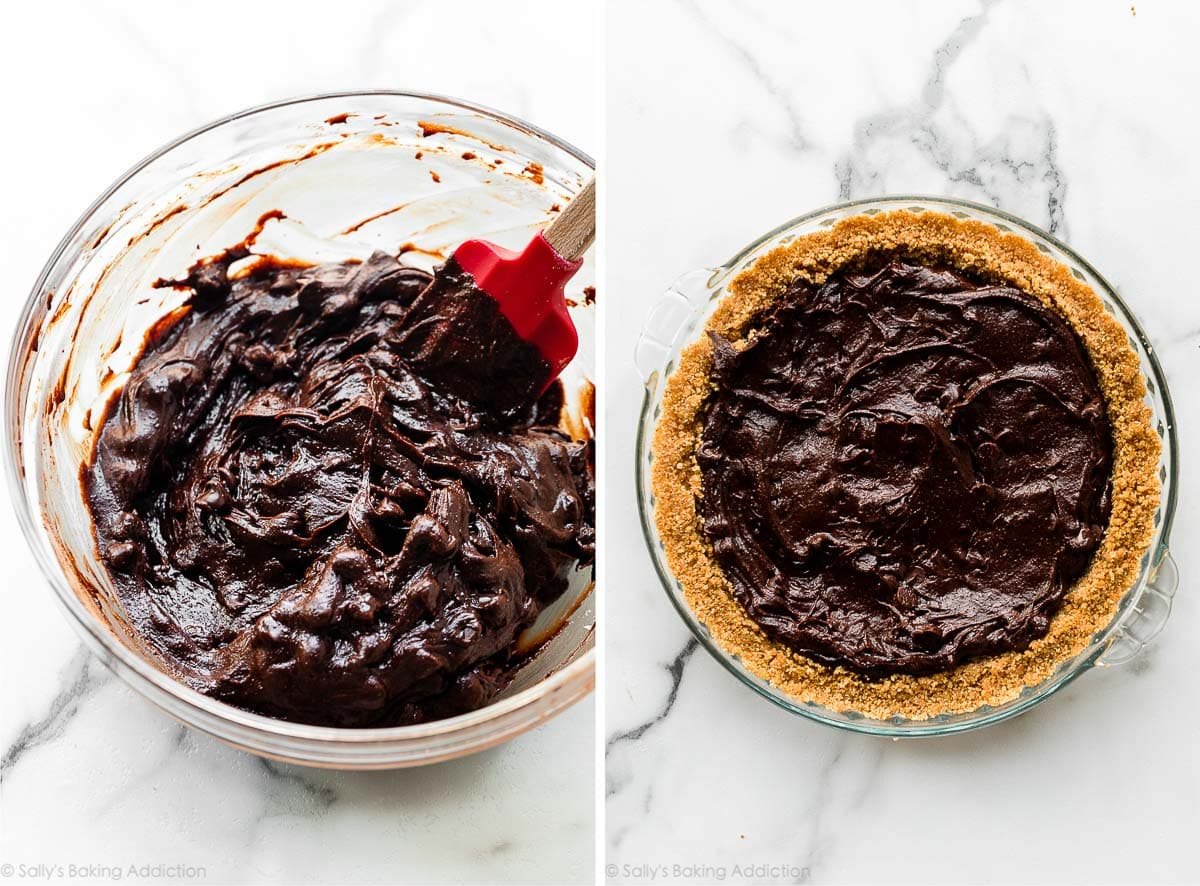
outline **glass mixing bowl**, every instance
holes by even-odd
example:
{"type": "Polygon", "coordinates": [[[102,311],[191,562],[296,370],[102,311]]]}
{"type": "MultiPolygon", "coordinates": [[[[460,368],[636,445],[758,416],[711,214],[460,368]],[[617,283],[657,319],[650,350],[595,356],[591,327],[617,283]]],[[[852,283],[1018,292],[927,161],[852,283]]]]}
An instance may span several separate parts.
{"type": "MultiPolygon", "coordinates": [[[[511,686],[489,706],[467,714],[416,726],[364,729],[314,727],[260,716],[213,700],[178,683],[160,669],[127,625],[97,551],[79,476],[105,403],[119,388],[147,332],[186,296],[151,284],[158,278],[177,278],[195,261],[239,242],[273,209],[286,217],[267,221],[253,251],[314,262],[365,257],[378,248],[430,269],[464,239],[479,237],[517,248],[545,225],[593,174],[593,161],[578,149],[513,117],[453,99],[398,92],[358,92],[308,97],[247,110],[203,127],[158,150],[124,175],[86,211],[51,255],[20,317],[8,360],[6,461],[15,507],[26,538],[69,618],[93,652],[131,687],[180,720],[234,746],[282,760],[338,768],[380,768],[422,764],[478,751],[527,731],[586,695],[594,685],[594,600],[591,570],[579,570],[570,589],[521,639],[532,653],[511,686]]],[[[563,375],[568,398],[563,423],[578,436],[591,433],[595,314],[581,294],[595,279],[591,254],[569,289],[581,342],[579,354],[563,375]]]]}
{"type": "Polygon", "coordinates": [[[1178,453],[1173,410],[1165,378],[1152,346],[1130,310],[1100,274],[1069,247],[1024,220],[985,206],[948,198],[900,196],[841,203],[794,219],[753,242],[723,265],[690,272],[678,279],[650,309],[635,349],[635,363],[646,385],[637,438],[636,482],[643,530],[657,573],[672,603],[704,648],[747,686],[790,712],[842,729],[890,737],[912,737],[951,734],[989,725],[1025,712],[1092,667],[1119,665],[1132,659],[1160,632],[1169,616],[1179,576],[1167,548],[1177,495],[1178,453]],[[732,279],[766,253],[803,235],[824,229],[851,215],[872,214],[900,209],[943,212],[960,218],[978,220],[1031,240],[1038,249],[1068,267],[1076,277],[1091,286],[1128,335],[1144,374],[1152,423],[1163,443],[1158,475],[1163,484],[1153,538],[1136,581],[1122,599],[1113,619],[1080,654],[1062,663],[1047,679],[1005,704],[918,721],[897,717],[885,721],[797,700],[750,672],[737,658],[715,642],[688,605],[666,561],[665,550],[653,518],[654,499],[650,486],[651,444],[667,378],[675,366],[681,349],[698,336],[732,279]]]}

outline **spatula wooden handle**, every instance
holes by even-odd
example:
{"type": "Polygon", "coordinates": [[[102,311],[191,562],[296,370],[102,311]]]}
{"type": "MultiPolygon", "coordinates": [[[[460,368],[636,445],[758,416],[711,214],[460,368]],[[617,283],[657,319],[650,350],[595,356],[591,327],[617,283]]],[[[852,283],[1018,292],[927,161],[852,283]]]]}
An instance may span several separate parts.
{"type": "Polygon", "coordinates": [[[585,186],[571,201],[566,208],[544,232],[544,236],[558,254],[570,261],[579,260],[594,240],[596,227],[595,208],[595,179],[591,179],[585,186]]]}

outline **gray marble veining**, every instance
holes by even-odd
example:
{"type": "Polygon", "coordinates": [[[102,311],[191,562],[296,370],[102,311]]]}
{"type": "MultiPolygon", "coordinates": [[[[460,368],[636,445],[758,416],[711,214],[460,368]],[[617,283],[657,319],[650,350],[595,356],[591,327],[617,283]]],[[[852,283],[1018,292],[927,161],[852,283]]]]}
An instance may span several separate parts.
{"type": "MultiPolygon", "coordinates": [[[[1200,305],[1190,295],[1191,216],[1200,198],[1200,165],[1191,158],[1198,130],[1192,116],[1179,114],[1186,84],[1200,79],[1200,59],[1178,49],[1200,35],[1200,12],[1162,3],[1042,4],[1012,0],[879,4],[679,0],[608,10],[609,57],[627,60],[609,68],[607,297],[610,315],[623,318],[608,329],[609,391],[636,391],[640,385],[629,359],[644,308],[681,272],[715,264],[788,218],[838,200],[902,193],[951,195],[1000,207],[1065,238],[1116,284],[1159,346],[1185,433],[1200,405],[1186,380],[1200,369],[1200,305]],[[633,122],[622,109],[636,105],[637,142],[620,138],[633,122]],[[642,148],[655,143],[674,147],[659,155],[642,148]]],[[[634,433],[640,402],[632,395],[609,398],[607,549],[608,619],[622,628],[609,633],[607,846],[608,879],[640,882],[697,879],[733,878],[734,866],[767,866],[754,877],[776,882],[1177,882],[1195,876],[1183,846],[1200,823],[1192,798],[1200,784],[1191,748],[1200,736],[1200,713],[1178,701],[1200,692],[1187,638],[1200,627],[1200,609],[1181,596],[1166,632],[1136,665],[1091,672],[1032,713],[980,732],[946,739],[899,743],[833,732],[774,707],[738,683],[703,650],[688,656],[681,680],[672,671],[688,638],[642,549],[633,488],[634,433]]],[[[1174,534],[1177,558],[1189,561],[1198,516],[1185,491],[1174,534]]]]}
{"type": "MultiPolygon", "coordinates": [[[[269,762],[235,751],[177,723],[129,690],[84,650],[52,598],[7,505],[0,510],[0,545],[5,561],[6,618],[0,624],[0,663],[5,674],[0,718],[0,863],[20,865],[186,864],[200,871],[177,882],[380,883],[591,882],[594,857],[594,722],[592,705],[584,701],[530,734],[478,756],[412,771],[377,773],[328,772],[269,762]]],[[[599,148],[592,80],[598,49],[587,39],[571,52],[577,66],[546,77],[547,54],[575,34],[594,34],[595,8],[535,0],[518,16],[483,0],[463,0],[450,28],[443,3],[373,0],[352,4],[292,3],[285,10],[215,0],[198,13],[190,6],[136,0],[113,7],[58,1],[30,6],[19,14],[22,39],[8,42],[0,64],[5,83],[20,84],[20,115],[10,115],[0,156],[9,172],[5,199],[24,208],[0,239],[0,255],[14,284],[0,308],[5,328],[13,329],[23,296],[60,237],[91,200],[140,156],[193,127],[254,104],[316,92],[385,88],[458,96],[523,116],[594,153],[599,148]],[[53,34],[53,64],[41,38],[53,34]]]]}

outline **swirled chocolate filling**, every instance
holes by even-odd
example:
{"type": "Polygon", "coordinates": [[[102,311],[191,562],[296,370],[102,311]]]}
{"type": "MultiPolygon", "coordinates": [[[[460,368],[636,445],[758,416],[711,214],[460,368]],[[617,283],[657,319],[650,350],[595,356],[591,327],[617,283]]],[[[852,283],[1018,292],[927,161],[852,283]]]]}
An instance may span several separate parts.
{"type": "Polygon", "coordinates": [[[571,440],[556,427],[562,394],[557,384],[535,404],[545,365],[466,276],[449,272],[431,287],[431,276],[379,253],[366,261],[297,268],[261,261],[244,273],[229,272],[245,248],[200,264],[174,285],[192,290],[186,311],[152,335],[103,426],[84,478],[100,548],[130,622],[182,681],[207,694],[267,715],[315,724],[359,726],[407,725],[482,707],[509,682],[518,663],[517,638],[543,608],[566,590],[572,571],[594,556],[594,496],[591,445],[571,440]]]}
{"type": "Polygon", "coordinates": [[[970,279],[957,271],[893,259],[877,270],[837,272],[820,286],[798,281],[757,319],[756,331],[741,345],[712,334],[714,390],[701,410],[702,440],[698,453],[703,493],[698,506],[705,534],[737,600],[768,637],[820,662],[871,676],[936,673],[973,658],[1023,649],[1045,632],[1071,586],[1083,574],[1106,529],[1110,508],[1111,436],[1106,407],[1088,353],[1069,323],[1039,300],[1014,288],[970,279]]]}

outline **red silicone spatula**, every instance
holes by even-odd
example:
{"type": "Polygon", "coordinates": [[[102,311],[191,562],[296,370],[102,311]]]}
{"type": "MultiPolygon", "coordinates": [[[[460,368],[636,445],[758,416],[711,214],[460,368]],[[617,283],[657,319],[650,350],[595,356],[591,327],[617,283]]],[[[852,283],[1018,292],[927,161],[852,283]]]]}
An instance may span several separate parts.
{"type": "Polygon", "coordinates": [[[550,367],[547,388],[574,356],[578,348],[578,335],[567,309],[564,286],[581,267],[583,255],[595,238],[595,195],[593,178],[573,199],[555,221],[520,251],[513,251],[482,240],[464,241],[454,252],[453,259],[474,278],[476,286],[496,301],[502,313],[521,339],[535,346],[550,367]]]}

